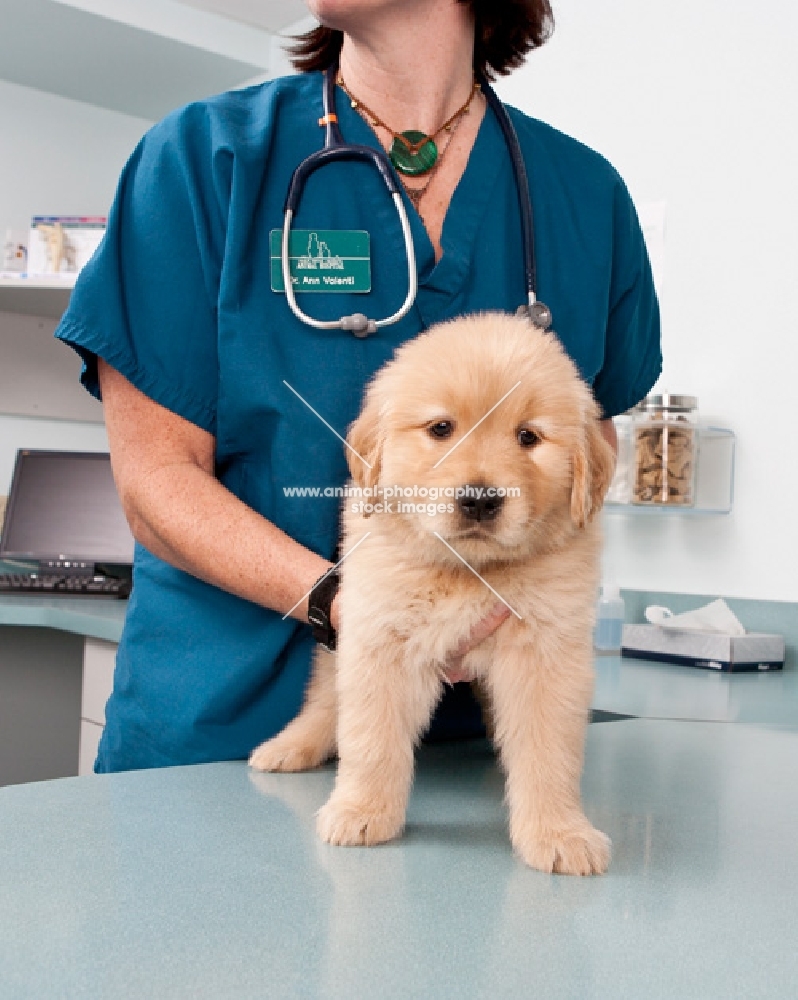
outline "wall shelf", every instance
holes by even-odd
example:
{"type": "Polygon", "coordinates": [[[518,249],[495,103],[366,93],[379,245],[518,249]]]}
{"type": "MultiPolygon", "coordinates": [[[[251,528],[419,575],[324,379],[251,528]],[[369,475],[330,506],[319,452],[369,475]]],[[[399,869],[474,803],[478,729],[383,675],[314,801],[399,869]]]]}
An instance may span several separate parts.
{"type": "Polygon", "coordinates": [[[62,278],[0,277],[0,355],[4,362],[0,367],[0,414],[97,423],[103,422],[102,406],[79,384],[80,358],[53,338],[53,330],[68,304],[75,278],[71,275],[62,278]]]}
{"type": "MultiPolygon", "coordinates": [[[[102,405],[79,384],[81,361],[76,353],[53,338],[54,329],[61,314],[59,296],[65,305],[68,300],[69,289],[46,288],[40,289],[13,289],[14,297],[35,297],[39,295],[49,296],[51,301],[41,303],[29,314],[0,313],[0,414],[6,415],[98,423],[103,423],[102,405]],[[48,305],[53,307],[49,316],[42,314],[48,305]]],[[[0,289],[1,302],[8,289],[0,289]]]]}
{"type": "Polygon", "coordinates": [[[707,424],[698,425],[698,450],[696,466],[695,504],[691,506],[656,504],[635,504],[630,501],[634,458],[631,421],[619,420],[615,422],[619,440],[619,455],[617,471],[604,506],[608,513],[647,517],[678,516],[691,518],[729,515],[733,506],[736,437],[730,429],[707,424]]]}
{"type": "Polygon", "coordinates": [[[63,279],[23,277],[8,277],[0,276],[0,312],[14,313],[29,316],[45,317],[51,319],[60,319],[67,307],[75,279],[74,275],[63,279]]]}

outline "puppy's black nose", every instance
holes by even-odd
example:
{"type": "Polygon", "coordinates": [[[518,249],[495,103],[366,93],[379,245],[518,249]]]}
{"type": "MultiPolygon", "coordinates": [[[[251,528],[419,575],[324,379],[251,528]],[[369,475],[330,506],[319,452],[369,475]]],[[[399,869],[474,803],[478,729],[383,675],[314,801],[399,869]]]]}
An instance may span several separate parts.
{"type": "Polygon", "coordinates": [[[490,491],[489,487],[473,485],[467,485],[462,488],[463,493],[458,500],[458,507],[465,518],[479,522],[494,519],[498,514],[504,502],[504,497],[489,495],[490,491]]]}

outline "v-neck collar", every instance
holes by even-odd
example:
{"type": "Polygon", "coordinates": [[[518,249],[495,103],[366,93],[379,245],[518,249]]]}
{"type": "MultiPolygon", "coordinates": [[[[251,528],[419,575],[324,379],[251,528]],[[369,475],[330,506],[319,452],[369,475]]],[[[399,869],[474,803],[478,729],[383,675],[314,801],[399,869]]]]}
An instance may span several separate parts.
{"type": "MultiPolygon", "coordinates": [[[[474,254],[477,232],[488,208],[503,160],[495,151],[504,148],[504,140],[494,112],[487,106],[464,171],[456,187],[445,215],[441,238],[442,256],[436,263],[434,248],[421,219],[402,186],[402,196],[408,216],[415,248],[419,286],[416,303],[425,327],[446,317],[451,300],[457,296],[466,281],[474,254]]],[[[345,141],[380,148],[379,138],[338,87],[336,94],[336,107],[345,141]]]]}

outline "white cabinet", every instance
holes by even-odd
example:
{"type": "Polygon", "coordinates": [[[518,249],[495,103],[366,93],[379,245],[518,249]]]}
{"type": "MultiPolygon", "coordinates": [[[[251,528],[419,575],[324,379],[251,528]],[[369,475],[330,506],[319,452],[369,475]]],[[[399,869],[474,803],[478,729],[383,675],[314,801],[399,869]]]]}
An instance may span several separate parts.
{"type": "Polygon", "coordinates": [[[105,722],[105,707],[113,687],[113,678],[117,644],[103,640],[86,637],[84,647],[79,759],[79,775],[92,774],[98,744],[105,722]]]}
{"type": "Polygon", "coordinates": [[[93,774],[94,763],[96,759],[101,735],[104,727],[83,719],[81,719],[78,770],[78,776],[89,775],[93,774]]]}

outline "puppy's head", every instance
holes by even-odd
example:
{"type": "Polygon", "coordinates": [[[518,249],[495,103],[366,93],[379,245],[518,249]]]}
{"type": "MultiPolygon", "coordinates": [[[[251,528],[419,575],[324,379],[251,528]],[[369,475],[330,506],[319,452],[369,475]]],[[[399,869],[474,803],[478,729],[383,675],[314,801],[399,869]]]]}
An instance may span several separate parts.
{"type": "MultiPolygon", "coordinates": [[[[499,313],[486,313],[444,323],[402,346],[369,385],[362,413],[350,428],[348,459],[355,485],[365,489],[376,512],[419,540],[436,533],[472,565],[520,559],[554,546],[586,525],[600,508],[614,468],[614,455],[599,430],[599,410],[589,389],[554,335],[539,331],[526,320],[499,313]]],[[[446,549],[439,544],[429,547],[430,553],[446,549]]]]}

